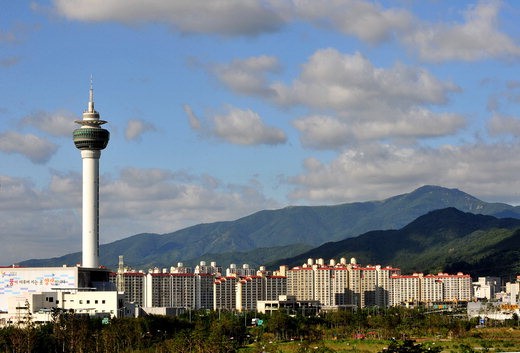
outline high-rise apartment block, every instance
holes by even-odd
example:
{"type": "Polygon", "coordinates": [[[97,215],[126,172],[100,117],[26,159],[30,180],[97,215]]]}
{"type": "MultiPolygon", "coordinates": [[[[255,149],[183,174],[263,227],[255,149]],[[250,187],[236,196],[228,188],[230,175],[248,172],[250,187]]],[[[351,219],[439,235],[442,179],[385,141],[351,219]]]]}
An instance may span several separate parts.
{"type": "Polygon", "coordinates": [[[403,305],[408,305],[444,303],[448,302],[453,303],[470,301],[472,297],[472,283],[470,275],[460,273],[453,275],[443,273],[424,275],[422,273],[410,275],[394,275],[390,277],[391,287],[390,306],[403,305]]]}
{"type": "Polygon", "coordinates": [[[287,294],[301,301],[316,300],[320,302],[323,308],[333,308],[349,306],[360,307],[377,305],[383,307],[388,306],[390,293],[390,275],[399,274],[400,270],[392,267],[370,266],[359,266],[353,258],[348,264],[343,257],[337,265],[333,260],[327,266],[321,259],[316,261],[309,259],[307,263],[301,266],[292,268],[287,275],[288,290],[287,294]]]}

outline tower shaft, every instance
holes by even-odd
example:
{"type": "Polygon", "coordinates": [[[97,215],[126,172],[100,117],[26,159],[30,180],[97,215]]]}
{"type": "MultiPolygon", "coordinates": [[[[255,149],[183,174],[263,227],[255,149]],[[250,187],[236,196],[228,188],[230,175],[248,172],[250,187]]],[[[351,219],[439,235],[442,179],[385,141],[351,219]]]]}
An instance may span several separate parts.
{"type": "Polygon", "coordinates": [[[82,196],[82,267],[88,267],[95,268],[99,266],[99,165],[100,151],[94,150],[81,150],[83,171],[82,196]]]}

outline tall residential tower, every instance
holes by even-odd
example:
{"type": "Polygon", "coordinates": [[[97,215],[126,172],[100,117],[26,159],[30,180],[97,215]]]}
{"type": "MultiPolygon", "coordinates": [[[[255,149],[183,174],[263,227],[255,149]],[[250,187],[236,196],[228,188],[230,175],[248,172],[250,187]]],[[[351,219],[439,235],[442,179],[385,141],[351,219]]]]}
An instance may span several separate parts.
{"type": "Polygon", "coordinates": [[[87,110],[83,113],[82,120],[77,120],[74,122],[82,126],[73,132],[73,138],[76,148],[80,149],[83,163],[82,212],[82,267],[95,268],[99,267],[99,160],[101,155],[101,151],[107,146],[109,139],[109,131],[100,127],[107,122],[99,119],[99,114],[94,108],[92,80],[91,80],[88,106],[87,110]]]}

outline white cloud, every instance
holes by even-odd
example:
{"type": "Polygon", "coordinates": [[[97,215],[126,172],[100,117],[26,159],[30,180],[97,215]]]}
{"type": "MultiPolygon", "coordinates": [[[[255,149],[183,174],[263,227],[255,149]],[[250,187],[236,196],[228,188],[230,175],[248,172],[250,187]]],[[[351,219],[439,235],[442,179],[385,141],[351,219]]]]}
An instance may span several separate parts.
{"type": "Polygon", "coordinates": [[[305,0],[282,2],[274,0],[271,4],[288,20],[298,20],[302,19],[311,22],[318,26],[326,26],[334,28],[343,33],[348,35],[352,35],[370,43],[380,43],[409,28],[414,20],[412,15],[406,10],[392,8],[390,9],[384,9],[379,5],[372,2],[356,0],[337,1],[317,0],[305,0]]]}
{"type": "Polygon", "coordinates": [[[280,105],[292,105],[301,104],[315,108],[324,109],[349,110],[362,110],[378,108],[391,109],[398,107],[407,107],[417,104],[441,104],[446,102],[448,93],[458,89],[455,85],[437,80],[433,75],[422,69],[408,67],[399,64],[389,69],[374,67],[370,61],[359,53],[351,54],[343,54],[332,48],[320,50],[313,54],[303,66],[299,77],[289,86],[279,83],[273,84],[272,88],[277,92],[277,100],[280,105]]]}
{"type": "Polygon", "coordinates": [[[286,134],[280,129],[265,125],[259,115],[255,112],[249,109],[245,110],[230,106],[224,115],[216,115],[209,118],[203,123],[193,112],[191,108],[186,105],[183,110],[187,113],[191,128],[206,135],[220,139],[229,143],[240,145],[259,145],[263,144],[272,145],[285,143],[287,139],[286,134]]]}
{"type": "MultiPolygon", "coordinates": [[[[80,21],[113,21],[130,24],[155,23],[164,23],[181,32],[188,33],[218,34],[227,36],[244,35],[255,35],[278,30],[287,23],[304,21],[319,27],[327,27],[349,36],[353,36],[371,44],[379,44],[391,40],[400,41],[424,60],[436,62],[450,60],[470,61],[489,58],[520,57],[520,47],[511,37],[500,31],[498,17],[501,6],[501,1],[481,1],[467,8],[460,23],[428,22],[417,17],[408,10],[395,7],[385,8],[379,4],[361,0],[345,0],[341,1],[317,0],[280,1],[276,0],[217,0],[206,2],[183,0],[172,1],[154,0],[145,1],[137,0],[54,0],[54,11],[68,19],[80,21]]],[[[5,32],[3,36],[4,41],[12,40],[13,33],[5,32]]]]}
{"type": "Polygon", "coordinates": [[[498,15],[500,7],[500,1],[481,1],[476,5],[468,8],[464,14],[465,23],[459,24],[437,24],[421,23],[414,31],[403,37],[404,42],[413,50],[417,50],[422,59],[433,62],[452,60],[470,61],[489,58],[497,58],[520,57],[520,46],[511,38],[498,30],[498,15]]]}
{"type": "Polygon", "coordinates": [[[253,57],[242,60],[235,60],[226,65],[219,65],[214,68],[214,72],[220,81],[237,93],[258,95],[263,96],[269,96],[274,93],[267,85],[266,74],[276,72],[280,69],[278,61],[275,57],[265,56],[253,57]]]}
{"type": "Polygon", "coordinates": [[[125,138],[130,141],[140,141],[142,135],[147,132],[156,130],[153,124],[139,119],[133,119],[128,121],[127,126],[125,132],[125,138]]]}
{"type": "Polygon", "coordinates": [[[487,127],[490,134],[494,136],[503,135],[512,135],[516,137],[520,137],[520,119],[509,116],[505,116],[494,114],[488,123],[487,127]]]}
{"type": "Polygon", "coordinates": [[[301,140],[306,147],[335,149],[358,141],[382,139],[415,139],[437,137],[453,134],[465,126],[465,119],[459,115],[448,113],[435,113],[430,110],[432,105],[442,105],[447,102],[449,93],[460,90],[453,83],[440,81],[424,69],[407,67],[399,63],[390,68],[381,68],[373,66],[371,62],[360,54],[343,54],[332,48],[316,51],[302,67],[300,74],[291,84],[275,83],[270,86],[277,93],[275,101],[282,106],[305,106],[313,113],[295,120],[292,124],[302,133],[301,140]]]}
{"type": "Polygon", "coordinates": [[[274,144],[278,144],[285,143],[287,138],[284,132],[279,129],[265,125],[258,114],[249,109],[243,110],[237,108],[231,107],[226,115],[215,116],[213,120],[214,124],[214,133],[222,139],[231,143],[243,145],[274,144]]]}
{"type": "Polygon", "coordinates": [[[236,218],[266,207],[272,207],[274,202],[264,197],[257,188],[257,184],[237,185],[227,184],[213,177],[205,175],[197,176],[181,172],[173,172],[161,169],[148,169],[128,168],[121,171],[119,179],[107,180],[101,184],[101,194],[104,200],[101,204],[106,224],[116,225],[124,228],[120,231],[137,232],[131,225],[121,225],[122,218],[130,223],[141,224],[140,231],[168,232],[190,224],[236,218]]]}
{"type": "Polygon", "coordinates": [[[5,132],[0,134],[0,151],[9,154],[20,154],[30,159],[33,163],[42,164],[46,163],[54,154],[58,147],[53,143],[32,134],[21,134],[14,132],[5,132]]]}
{"type": "Polygon", "coordinates": [[[43,111],[39,111],[24,117],[21,121],[21,125],[27,125],[36,127],[36,128],[53,136],[67,137],[71,137],[74,130],[79,127],[73,121],[80,119],[71,112],[63,111],[59,111],[51,113],[43,111]]]}
{"type": "Polygon", "coordinates": [[[180,0],[173,1],[153,0],[144,1],[140,0],[54,0],[54,6],[57,13],[71,20],[86,21],[114,21],[131,24],[152,23],[160,22],[169,24],[173,28],[185,33],[196,33],[219,34],[228,36],[241,35],[256,35],[277,30],[283,23],[279,16],[274,12],[263,1],[245,0],[222,0],[202,1],[180,0]]]}
{"type": "Polygon", "coordinates": [[[459,188],[471,194],[489,201],[516,202],[520,201],[520,193],[511,190],[520,190],[520,180],[515,176],[520,167],[520,160],[516,157],[520,151],[520,144],[479,144],[459,146],[446,145],[439,148],[403,148],[391,145],[370,144],[359,148],[345,150],[327,165],[314,158],[309,158],[304,162],[305,172],[288,180],[296,187],[290,196],[291,200],[304,200],[315,204],[349,202],[364,200],[376,200],[406,192],[425,184],[439,185],[459,188]]]}
{"type": "Polygon", "coordinates": [[[392,117],[386,121],[362,120],[346,121],[330,116],[316,115],[295,119],[292,124],[301,132],[301,141],[304,146],[322,149],[332,149],[355,144],[360,141],[386,139],[390,138],[397,139],[416,139],[438,137],[454,134],[465,126],[465,118],[455,114],[436,114],[423,109],[412,109],[411,111],[392,117]]]}
{"type": "Polygon", "coordinates": [[[62,255],[66,252],[80,251],[81,220],[76,210],[81,204],[81,177],[53,175],[51,185],[47,188],[41,189],[28,179],[16,178],[0,174],[0,221],[2,225],[3,255],[1,264],[6,265],[30,258],[43,258],[62,255]]]}
{"type": "Polygon", "coordinates": [[[27,178],[16,178],[8,176],[0,175],[0,199],[7,202],[0,202],[0,208],[2,212],[7,211],[25,212],[44,211],[49,211],[79,207],[81,203],[81,175],[75,174],[63,174],[55,173],[51,175],[51,179],[47,188],[40,189],[31,181],[27,178]]]}

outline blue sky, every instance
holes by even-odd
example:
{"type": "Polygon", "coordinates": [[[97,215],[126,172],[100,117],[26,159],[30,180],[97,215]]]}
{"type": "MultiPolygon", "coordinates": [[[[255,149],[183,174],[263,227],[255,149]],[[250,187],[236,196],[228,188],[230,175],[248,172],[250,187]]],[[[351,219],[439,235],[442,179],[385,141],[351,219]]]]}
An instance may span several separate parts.
{"type": "Polygon", "coordinates": [[[0,232],[3,242],[0,265],[32,258],[43,258],[80,250],[81,228],[81,157],[70,136],[87,103],[90,75],[94,75],[94,103],[112,137],[101,158],[101,243],[106,243],[141,232],[166,233],[198,223],[235,219],[260,210],[296,205],[319,205],[383,199],[428,184],[460,189],[486,201],[520,204],[520,113],[520,26],[520,4],[514,1],[467,1],[255,0],[171,1],[159,0],[51,0],[45,1],[3,1],[0,18],[0,232]]]}

